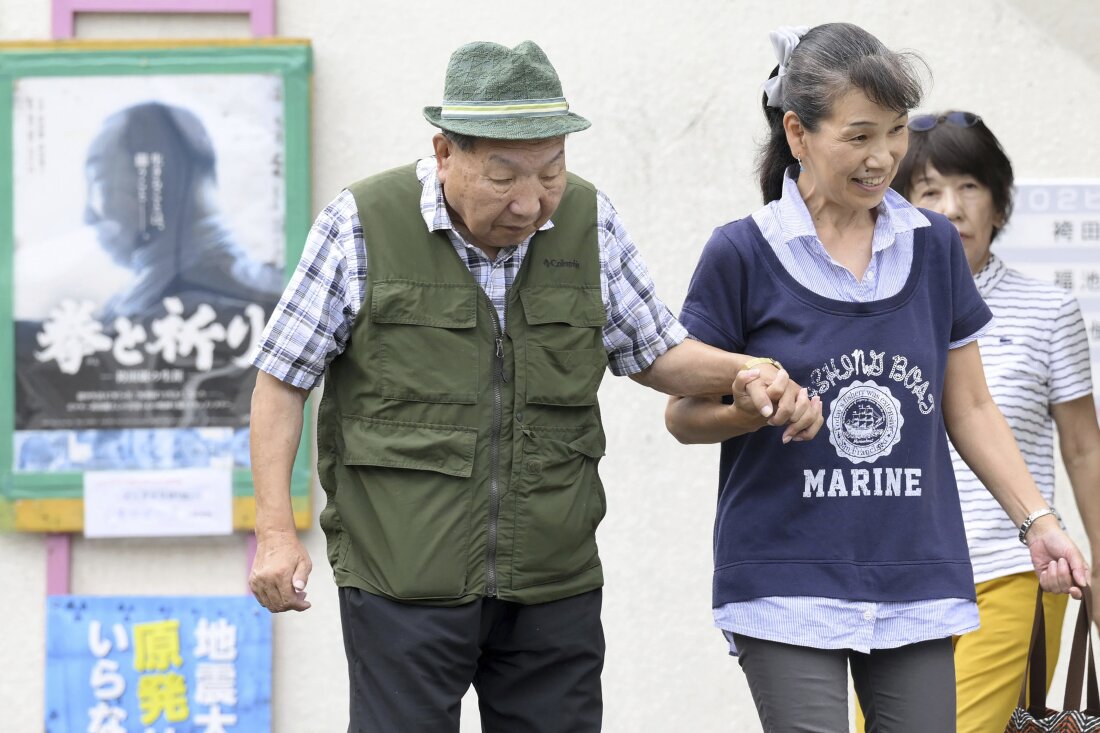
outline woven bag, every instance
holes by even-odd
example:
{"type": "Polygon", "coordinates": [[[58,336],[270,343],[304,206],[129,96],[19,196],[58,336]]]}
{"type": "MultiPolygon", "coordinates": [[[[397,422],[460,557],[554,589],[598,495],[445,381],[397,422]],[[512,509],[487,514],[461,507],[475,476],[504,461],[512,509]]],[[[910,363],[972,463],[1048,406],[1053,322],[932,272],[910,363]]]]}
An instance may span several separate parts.
{"type": "Polygon", "coordinates": [[[1091,635],[1091,605],[1089,589],[1085,590],[1084,598],[1080,605],[1071,650],[1062,712],[1047,708],[1045,627],[1041,588],[1038,595],[1027,665],[1017,706],[1005,729],[1005,733],[1100,733],[1100,692],[1097,681],[1091,635]],[[1086,657],[1087,661],[1087,705],[1083,710],[1080,706],[1082,686],[1086,679],[1086,657]]]}

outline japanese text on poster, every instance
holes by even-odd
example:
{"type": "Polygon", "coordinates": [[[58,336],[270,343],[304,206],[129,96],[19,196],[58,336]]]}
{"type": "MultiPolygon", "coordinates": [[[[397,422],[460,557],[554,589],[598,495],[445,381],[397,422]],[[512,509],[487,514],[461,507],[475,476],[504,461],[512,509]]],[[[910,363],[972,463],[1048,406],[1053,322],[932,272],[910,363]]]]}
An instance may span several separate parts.
{"type": "Polygon", "coordinates": [[[122,597],[54,596],[48,600],[46,733],[265,733],[270,730],[271,618],[251,597],[122,597]]]}
{"type": "Polygon", "coordinates": [[[994,251],[1011,267],[1030,277],[1062,287],[1074,295],[1080,304],[1088,335],[1091,357],[1094,391],[1100,377],[1100,181],[1053,181],[1022,181],[1016,185],[1013,210],[1009,224],[993,243],[994,251]]]}

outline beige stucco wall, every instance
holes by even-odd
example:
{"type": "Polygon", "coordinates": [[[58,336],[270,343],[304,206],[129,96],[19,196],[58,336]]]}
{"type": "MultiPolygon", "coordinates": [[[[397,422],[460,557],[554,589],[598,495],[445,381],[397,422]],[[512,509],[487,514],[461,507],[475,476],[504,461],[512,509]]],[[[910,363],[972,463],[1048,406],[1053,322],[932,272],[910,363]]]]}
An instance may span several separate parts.
{"type": "MultiPolygon", "coordinates": [[[[979,112],[1006,145],[1020,177],[1090,177],[1100,172],[1095,130],[1100,110],[1100,17],[1095,0],[929,0],[919,3],[794,0],[759,2],[723,0],[644,0],[543,2],[328,0],[280,0],[278,10],[280,35],[311,39],[314,49],[313,210],[318,211],[349,180],[427,154],[432,130],[421,118],[420,107],[439,102],[446,57],[460,43],[482,38],[512,45],[529,37],[541,43],[557,66],[573,109],[593,120],[593,128],[568,140],[569,166],[608,192],[646,258],[664,299],[677,311],[698,253],[713,227],[751,211],[759,202],[750,172],[755,142],[763,138],[758,88],[774,63],[766,33],[776,25],[848,20],[862,24],[892,46],[920,50],[935,75],[925,108],[959,107],[979,112]]],[[[759,731],[743,676],[709,620],[710,549],[717,455],[713,447],[680,447],[662,429],[663,398],[624,379],[607,379],[602,395],[609,437],[608,455],[602,466],[611,510],[598,535],[606,567],[605,623],[609,650],[604,674],[607,731],[759,731]]],[[[313,610],[275,618],[274,720],[277,733],[337,732],[345,726],[346,683],[336,600],[319,530],[304,534],[317,565],[310,584],[313,610]]],[[[244,588],[244,538],[74,542],[73,588],[76,593],[235,593],[244,588]]],[[[45,544],[41,536],[0,536],[0,708],[5,732],[42,731],[45,544]]],[[[105,16],[80,19],[80,38],[213,36],[247,34],[244,18],[140,17],[105,16]]],[[[48,0],[4,0],[0,5],[0,40],[45,39],[49,33],[48,0]]],[[[1072,527],[1078,524],[1063,477],[1059,489],[1072,527]]],[[[462,730],[479,731],[472,706],[467,706],[462,730]]]]}

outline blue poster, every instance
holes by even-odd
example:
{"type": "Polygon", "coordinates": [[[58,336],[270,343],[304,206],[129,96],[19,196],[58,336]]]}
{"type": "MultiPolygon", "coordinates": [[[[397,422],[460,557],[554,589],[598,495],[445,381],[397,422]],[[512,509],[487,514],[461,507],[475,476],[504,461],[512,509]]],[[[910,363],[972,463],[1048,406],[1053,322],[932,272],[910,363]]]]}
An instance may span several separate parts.
{"type": "Polygon", "coordinates": [[[47,600],[46,733],[269,733],[271,726],[271,616],[251,596],[169,597],[119,596],[51,596],[47,600]]]}

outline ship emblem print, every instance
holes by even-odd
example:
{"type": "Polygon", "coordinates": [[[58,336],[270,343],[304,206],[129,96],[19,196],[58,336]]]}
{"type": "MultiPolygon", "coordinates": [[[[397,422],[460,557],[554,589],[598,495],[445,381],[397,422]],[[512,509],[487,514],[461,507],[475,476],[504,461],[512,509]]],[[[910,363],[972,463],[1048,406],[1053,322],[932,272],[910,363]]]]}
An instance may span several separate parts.
{"type": "Polygon", "coordinates": [[[841,390],[831,404],[828,421],[829,439],[840,457],[847,458],[853,463],[871,463],[890,454],[893,448],[900,440],[901,429],[904,423],[900,403],[888,389],[870,381],[863,382],[855,381],[841,390]]]}

